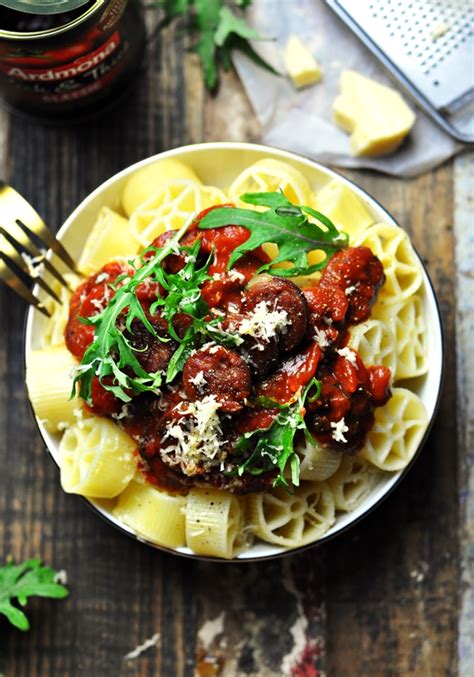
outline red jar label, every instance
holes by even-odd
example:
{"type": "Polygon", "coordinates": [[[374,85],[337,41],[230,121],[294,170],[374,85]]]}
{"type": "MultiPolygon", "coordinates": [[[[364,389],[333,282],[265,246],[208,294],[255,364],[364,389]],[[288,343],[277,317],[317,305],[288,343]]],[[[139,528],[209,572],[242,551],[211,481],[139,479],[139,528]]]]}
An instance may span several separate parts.
{"type": "Polygon", "coordinates": [[[115,31],[111,36],[93,51],[82,55],[70,61],[66,61],[70,47],[65,47],[63,53],[59,50],[54,53],[53,61],[61,61],[62,63],[45,67],[38,67],[51,60],[51,52],[35,57],[17,58],[10,63],[0,62],[0,70],[9,81],[17,87],[31,93],[36,99],[45,103],[63,103],[77,100],[90,95],[102,89],[117,73],[117,69],[121,70],[121,61],[127,46],[121,39],[119,32],[115,31]]]}

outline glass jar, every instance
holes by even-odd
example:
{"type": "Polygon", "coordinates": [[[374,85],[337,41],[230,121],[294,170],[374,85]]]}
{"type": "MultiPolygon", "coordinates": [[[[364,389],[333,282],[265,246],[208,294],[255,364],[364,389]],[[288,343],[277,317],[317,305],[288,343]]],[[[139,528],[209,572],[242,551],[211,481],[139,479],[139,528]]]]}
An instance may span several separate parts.
{"type": "MultiPolygon", "coordinates": [[[[53,120],[82,118],[108,107],[115,97],[131,82],[143,55],[145,40],[145,28],[137,0],[86,0],[81,6],[66,12],[42,14],[33,14],[22,10],[0,7],[0,90],[6,104],[27,113],[53,120]]],[[[65,4],[55,3],[58,8],[65,4]]]]}

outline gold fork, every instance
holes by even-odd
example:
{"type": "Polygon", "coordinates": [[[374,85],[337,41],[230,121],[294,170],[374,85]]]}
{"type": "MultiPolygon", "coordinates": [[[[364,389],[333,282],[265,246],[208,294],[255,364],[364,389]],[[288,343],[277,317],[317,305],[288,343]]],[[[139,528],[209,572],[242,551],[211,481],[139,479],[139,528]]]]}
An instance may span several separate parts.
{"type": "Polygon", "coordinates": [[[59,297],[41,277],[43,270],[47,270],[60,284],[69,289],[68,283],[47,257],[47,249],[52,250],[75,274],[80,274],[73,260],[60,242],[54,237],[38,214],[20,194],[0,179],[0,278],[11,288],[25,300],[49,318],[50,313],[22,279],[17,269],[22,271],[34,282],[56,301],[61,303],[59,297]],[[41,250],[31,238],[33,234],[46,248],[41,250]]]}

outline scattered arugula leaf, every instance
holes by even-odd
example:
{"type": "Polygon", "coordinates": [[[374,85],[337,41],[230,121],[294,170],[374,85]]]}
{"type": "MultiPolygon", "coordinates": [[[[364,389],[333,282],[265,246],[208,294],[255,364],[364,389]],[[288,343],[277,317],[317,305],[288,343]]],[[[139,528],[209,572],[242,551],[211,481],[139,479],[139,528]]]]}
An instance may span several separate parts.
{"type": "Polygon", "coordinates": [[[0,570],[0,613],[6,616],[9,622],[20,630],[27,631],[30,626],[28,619],[24,612],[11,603],[16,599],[21,606],[26,606],[29,597],[37,596],[60,599],[66,597],[69,593],[65,587],[54,580],[57,574],[53,569],[42,565],[40,559],[30,559],[18,565],[13,562],[7,562],[0,570]]]}
{"type": "Polygon", "coordinates": [[[289,486],[284,474],[289,462],[291,470],[291,481],[294,486],[299,486],[299,458],[294,449],[294,437],[298,430],[303,431],[308,440],[313,443],[313,439],[307,428],[304,418],[304,405],[307,399],[313,401],[320,396],[321,384],[316,378],[312,378],[310,382],[302,389],[296,401],[285,405],[277,405],[280,410],[270,426],[265,429],[257,429],[241,436],[235,448],[237,454],[247,452],[252,449],[256,436],[257,442],[248,458],[238,466],[238,474],[242,475],[246,472],[256,475],[278,469],[278,473],[273,482],[273,486],[289,486]],[[309,397],[310,391],[315,387],[315,392],[309,397]]]}
{"type": "Polygon", "coordinates": [[[187,18],[190,32],[196,36],[194,47],[200,58],[202,64],[206,86],[212,91],[216,88],[219,78],[219,67],[228,70],[231,62],[230,58],[232,50],[240,50],[260,66],[273,73],[279,75],[272,66],[256,53],[248,41],[269,39],[259,35],[257,31],[250,27],[240,13],[251,4],[251,0],[190,0],[157,0],[158,5],[163,11],[164,17],[160,25],[167,25],[176,18],[180,16],[187,18]]]}
{"type": "Polygon", "coordinates": [[[341,233],[327,217],[308,206],[298,206],[291,203],[282,192],[269,192],[267,193],[247,193],[239,197],[243,202],[261,207],[268,207],[267,211],[257,211],[250,209],[226,207],[219,207],[209,212],[199,223],[199,228],[218,228],[232,224],[246,227],[251,233],[250,238],[234,250],[228,264],[229,269],[247,252],[269,242],[276,244],[279,249],[278,256],[260,268],[259,272],[267,271],[272,274],[284,277],[307,275],[323,268],[334,253],[348,245],[348,235],[341,233]],[[326,255],[322,261],[311,266],[308,262],[308,253],[315,250],[321,250],[326,255]],[[286,269],[272,266],[282,262],[290,262],[294,264],[292,268],[286,269]],[[319,221],[325,229],[308,219],[308,215],[319,221]]]}

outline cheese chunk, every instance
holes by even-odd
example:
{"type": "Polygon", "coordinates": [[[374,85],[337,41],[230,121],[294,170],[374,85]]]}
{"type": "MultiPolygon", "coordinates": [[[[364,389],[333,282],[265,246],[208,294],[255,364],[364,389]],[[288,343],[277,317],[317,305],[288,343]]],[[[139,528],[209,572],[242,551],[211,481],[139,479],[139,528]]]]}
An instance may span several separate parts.
{"type": "Polygon", "coordinates": [[[298,37],[291,35],[287,42],[285,52],[285,68],[293,83],[296,88],[301,88],[318,82],[322,76],[322,70],[307,47],[302,43],[298,37]]]}
{"type": "Polygon", "coordinates": [[[341,93],[336,99],[333,108],[336,122],[345,130],[351,133],[351,150],[354,155],[365,156],[385,155],[394,151],[408,134],[415,123],[415,115],[396,91],[389,87],[380,84],[354,71],[348,70],[342,72],[340,83],[341,93]]]}

